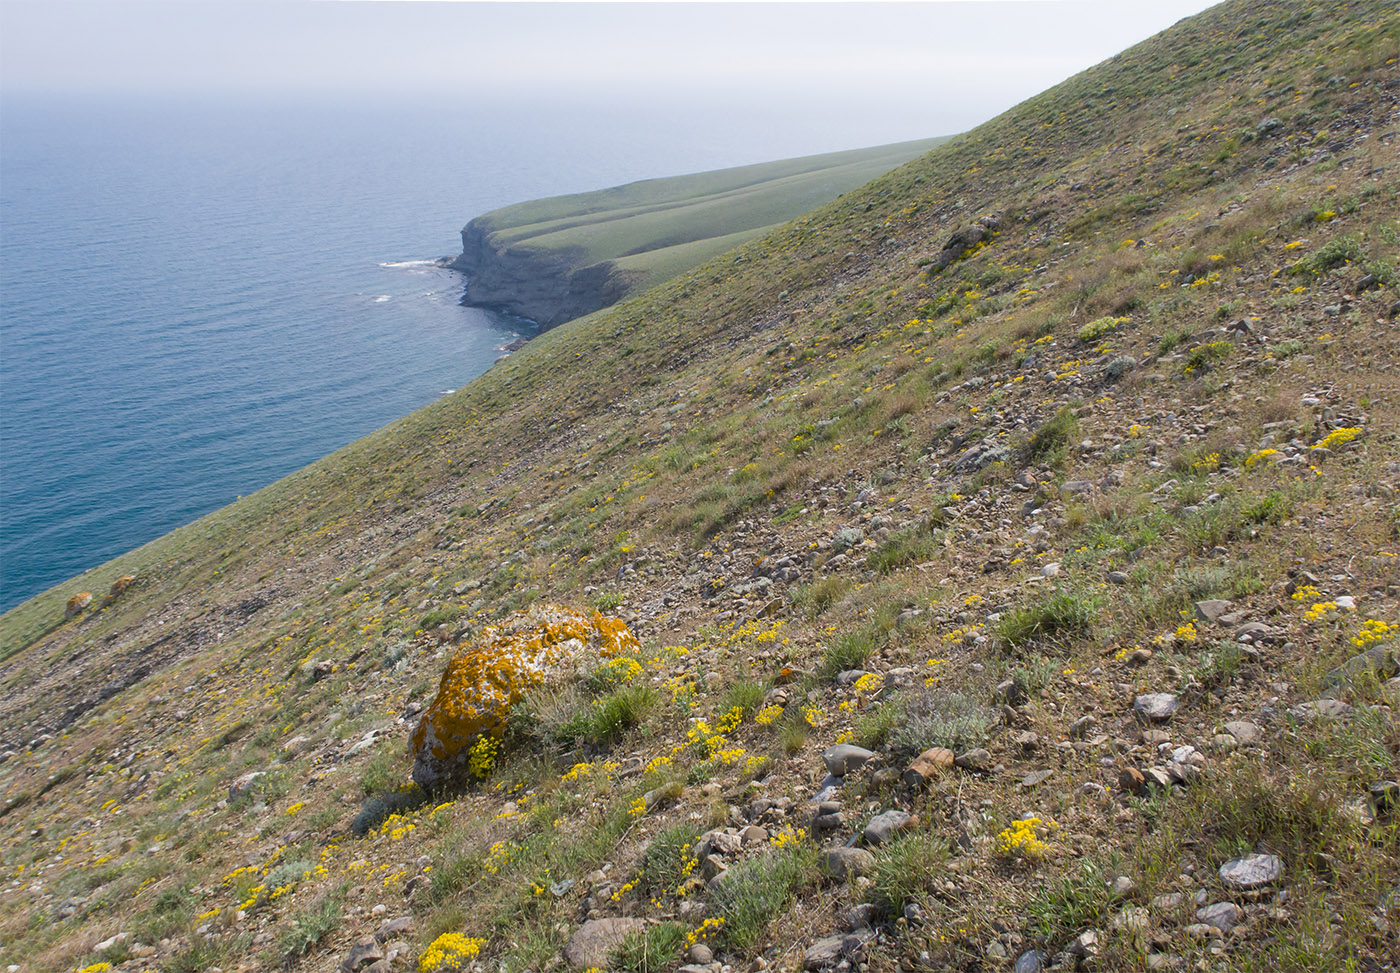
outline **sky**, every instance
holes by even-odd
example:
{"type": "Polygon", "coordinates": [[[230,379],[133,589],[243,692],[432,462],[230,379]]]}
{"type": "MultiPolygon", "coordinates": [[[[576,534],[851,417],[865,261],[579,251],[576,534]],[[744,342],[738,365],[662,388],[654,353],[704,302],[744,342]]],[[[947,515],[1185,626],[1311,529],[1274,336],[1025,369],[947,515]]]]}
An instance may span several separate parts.
{"type": "Polygon", "coordinates": [[[664,98],[685,94],[735,100],[792,100],[839,114],[939,101],[945,126],[967,127],[1207,7],[1205,0],[1065,0],[904,3],[602,3],[306,2],[302,0],[103,0],[0,0],[0,93],[17,94],[115,95],[128,98],[253,96],[454,97],[534,97],[563,101],[603,97],[664,98]]]}

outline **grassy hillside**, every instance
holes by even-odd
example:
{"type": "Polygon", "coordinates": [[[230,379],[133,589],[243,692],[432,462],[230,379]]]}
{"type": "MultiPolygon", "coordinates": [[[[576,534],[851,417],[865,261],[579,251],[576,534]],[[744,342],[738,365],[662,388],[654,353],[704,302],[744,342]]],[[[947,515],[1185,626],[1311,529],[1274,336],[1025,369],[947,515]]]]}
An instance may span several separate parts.
{"type": "Polygon", "coordinates": [[[1396,634],[1400,634],[1400,381],[1396,255],[1400,242],[1400,14],[1374,4],[1233,1],[1185,22],[819,209],[626,302],[548,332],[470,385],[295,475],[0,616],[1,961],[28,969],[336,969],[379,931],[388,968],[433,968],[444,933],[474,939],[480,969],[565,969],[590,918],[640,921],[607,969],[1005,969],[1034,949],[1064,969],[1390,970],[1400,954],[1396,634]],[[482,778],[430,796],[409,786],[408,738],[453,651],[510,611],[550,601],[622,616],[642,641],[634,663],[561,676],[512,712],[502,750],[478,764],[482,778]],[[875,756],[828,791],[823,753],[843,741],[875,756]],[[80,590],[98,597],[73,619],[63,605],[80,590]],[[136,582],[104,608],[101,595],[124,574],[136,582]]]}
{"type": "Polygon", "coordinates": [[[602,307],[697,266],[804,213],[933,148],[947,139],[934,138],[673,177],[647,180],[598,191],[536,200],[507,207],[476,217],[463,231],[463,252],[453,264],[467,275],[466,301],[502,308],[550,327],[602,307]]]}
{"type": "MultiPolygon", "coordinates": [[[[947,139],[931,139],[810,156],[675,177],[645,180],[598,191],[535,200],[494,210],[479,219],[485,229],[507,243],[558,250],[577,250],[588,264],[623,257],[639,258],[662,249],[719,238],[710,256],[733,248],[732,235],[769,230],[931,149],[947,139]]],[[[632,260],[631,266],[651,270],[646,260],[632,260]]]]}

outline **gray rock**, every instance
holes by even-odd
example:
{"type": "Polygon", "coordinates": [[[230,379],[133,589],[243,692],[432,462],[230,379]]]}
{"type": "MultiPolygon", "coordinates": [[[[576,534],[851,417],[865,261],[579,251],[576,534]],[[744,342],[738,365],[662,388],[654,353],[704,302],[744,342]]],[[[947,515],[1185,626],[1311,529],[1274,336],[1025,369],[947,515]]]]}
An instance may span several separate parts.
{"type": "Polygon", "coordinates": [[[1150,927],[1150,917],[1147,909],[1136,906],[1128,906],[1123,909],[1112,919],[1111,924],[1115,930],[1134,932],[1144,932],[1150,927]]]}
{"type": "Polygon", "coordinates": [[[710,947],[703,943],[695,943],[687,952],[686,957],[689,962],[700,965],[707,965],[714,961],[713,953],[710,947]]]}
{"type": "Polygon", "coordinates": [[[1117,585],[1125,585],[1130,581],[1129,576],[1126,572],[1120,571],[1110,571],[1107,576],[1108,582],[1117,585]]]}
{"type": "Polygon", "coordinates": [[[1400,672],[1400,665],[1392,648],[1384,645],[1377,645],[1352,657],[1341,666],[1328,673],[1324,680],[1324,685],[1333,688],[1352,684],[1355,679],[1365,673],[1372,673],[1383,680],[1394,676],[1400,672]]]}
{"type": "Polygon", "coordinates": [[[1137,696],[1133,708],[1134,712],[1144,719],[1154,722],[1162,722],[1170,719],[1180,708],[1180,700],[1175,694],[1165,693],[1154,693],[1137,696]]]}
{"type": "Polygon", "coordinates": [[[804,954],[804,968],[808,970],[817,970],[835,966],[841,957],[845,937],[838,935],[823,938],[812,945],[804,954]]]}
{"type": "Polygon", "coordinates": [[[1181,893],[1166,893],[1154,897],[1150,903],[1151,909],[1159,913],[1170,913],[1175,912],[1181,908],[1185,901],[1185,896],[1181,893]]]}
{"type": "Polygon", "coordinates": [[[1253,854],[1224,863],[1219,870],[1220,879],[1229,887],[1240,889],[1252,889],[1267,885],[1277,880],[1283,872],[1283,862],[1278,856],[1267,854],[1253,854]]]}
{"type": "Polygon", "coordinates": [[[261,777],[265,776],[264,772],[251,772],[238,777],[230,786],[228,792],[228,801],[235,801],[251,791],[261,777]]]}
{"type": "Polygon", "coordinates": [[[613,917],[589,920],[573,933],[564,948],[564,956],[571,965],[582,970],[593,968],[605,969],[609,967],[610,954],[620,945],[629,933],[642,931],[645,927],[644,921],[636,918],[613,917]]]}
{"type": "Polygon", "coordinates": [[[820,864],[823,870],[832,877],[839,880],[847,880],[856,876],[868,874],[875,868],[876,862],[875,856],[865,849],[841,846],[824,849],[821,854],[820,864]]]}
{"type": "Polygon", "coordinates": [[[1197,621],[1208,624],[1213,623],[1233,607],[1233,602],[1220,599],[1212,599],[1195,602],[1194,607],[1197,621]]]}
{"type": "Polygon", "coordinates": [[[354,973],[382,959],[384,955],[379,943],[373,936],[365,936],[358,939],[352,947],[341,965],[341,969],[347,973],[354,973]]]}
{"type": "Polygon", "coordinates": [[[991,753],[984,748],[977,748],[968,751],[956,757],[954,762],[957,767],[974,772],[984,772],[991,766],[991,753]]]}
{"type": "Polygon", "coordinates": [[[838,744],[823,752],[822,758],[830,774],[837,777],[845,777],[849,772],[859,768],[876,755],[873,752],[863,748],[849,744],[838,744]]]}
{"type": "Polygon", "coordinates": [[[1196,916],[1199,921],[1218,928],[1222,933],[1227,933],[1239,923],[1241,911],[1237,905],[1231,902],[1220,902],[1209,905],[1197,910],[1196,916]]]}
{"type": "Polygon", "coordinates": [[[1030,950],[1020,955],[1017,959],[1013,969],[1013,973],[1042,973],[1047,959],[1046,954],[1038,950],[1030,950]]]}
{"type": "Polygon", "coordinates": [[[1340,700],[1325,698],[1300,704],[1289,709],[1290,714],[1301,721],[1307,722],[1343,720],[1349,718],[1352,712],[1352,706],[1340,700]]]}
{"type": "Polygon", "coordinates": [[[831,540],[832,546],[839,553],[862,543],[865,538],[864,531],[859,528],[851,527],[844,527],[835,532],[831,540]]]}
{"type": "Polygon", "coordinates": [[[911,819],[911,815],[905,811],[894,809],[883,812],[873,818],[864,830],[863,837],[866,844],[876,846],[884,844],[906,827],[911,819]]]}
{"type": "Polygon", "coordinates": [[[1231,721],[1224,724],[1224,728],[1241,746],[1249,746],[1259,744],[1263,739],[1263,730],[1257,725],[1248,721],[1231,721]]]}

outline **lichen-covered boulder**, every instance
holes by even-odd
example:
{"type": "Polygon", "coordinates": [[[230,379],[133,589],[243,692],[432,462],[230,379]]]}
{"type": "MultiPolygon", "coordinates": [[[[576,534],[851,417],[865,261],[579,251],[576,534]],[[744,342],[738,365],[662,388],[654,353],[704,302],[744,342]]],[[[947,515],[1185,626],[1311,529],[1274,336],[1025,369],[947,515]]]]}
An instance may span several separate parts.
{"type": "Polygon", "coordinates": [[[134,576],[130,575],[125,575],[115,580],[112,584],[105,600],[106,605],[114,602],[129,589],[136,580],[134,576]]]}
{"type": "Polygon", "coordinates": [[[595,662],[639,649],[639,643],[622,620],[554,605],[541,605],[517,612],[482,630],[472,641],[460,647],[443,673],[437,696],[425,711],[410,740],[414,761],[413,778],[421,787],[431,788],[467,768],[471,748],[479,739],[500,737],[509,710],[528,690],[552,678],[559,678],[595,662]]]}
{"type": "Polygon", "coordinates": [[[66,617],[71,618],[80,613],[91,604],[93,596],[90,592],[81,592],[71,597],[67,602],[66,607],[66,617]]]}

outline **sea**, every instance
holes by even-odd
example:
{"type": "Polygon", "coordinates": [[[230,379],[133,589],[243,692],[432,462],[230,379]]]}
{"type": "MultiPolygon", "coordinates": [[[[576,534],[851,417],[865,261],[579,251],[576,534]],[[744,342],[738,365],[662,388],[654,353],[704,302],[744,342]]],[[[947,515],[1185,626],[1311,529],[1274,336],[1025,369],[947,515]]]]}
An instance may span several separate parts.
{"type": "Polygon", "coordinates": [[[473,216],[513,202],[663,176],[932,135],[913,118],[896,125],[834,128],[820,111],[740,110],[733,106],[562,102],[461,93],[421,98],[104,96],[0,95],[0,611],[251,492],[465,384],[491,366],[509,341],[533,333],[530,323],[460,305],[463,279],[433,261],[459,252],[459,229],[473,216]]]}

